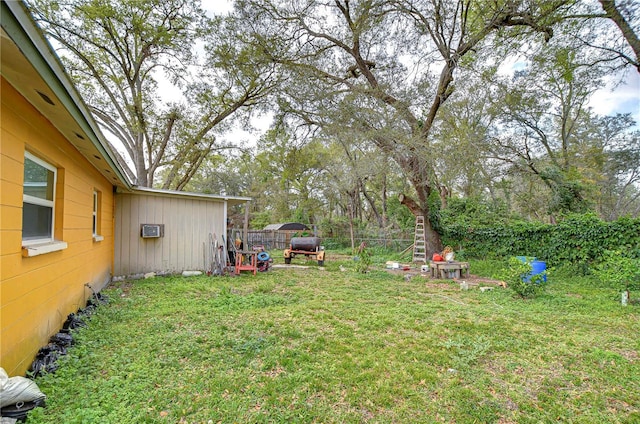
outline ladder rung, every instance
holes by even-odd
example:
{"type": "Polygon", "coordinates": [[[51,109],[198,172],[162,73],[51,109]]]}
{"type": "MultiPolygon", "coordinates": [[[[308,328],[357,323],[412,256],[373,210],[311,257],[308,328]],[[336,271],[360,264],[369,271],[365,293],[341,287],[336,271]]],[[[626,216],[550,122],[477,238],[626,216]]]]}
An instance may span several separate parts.
{"type": "Polygon", "coordinates": [[[426,242],[425,237],[424,216],[417,216],[416,221],[414,237],[414,245],[413,260],[414,262],[421,261],[426,262],[426,242]]]}

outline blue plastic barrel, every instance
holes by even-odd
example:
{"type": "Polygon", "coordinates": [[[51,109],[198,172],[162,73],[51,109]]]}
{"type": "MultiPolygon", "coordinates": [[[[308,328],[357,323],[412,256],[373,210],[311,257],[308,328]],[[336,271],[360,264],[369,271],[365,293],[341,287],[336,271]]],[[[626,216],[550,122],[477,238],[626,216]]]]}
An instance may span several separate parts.
{"type": "Polygon", "coordinates": [[[546,262],[542,261],[535,260],[530,262],[530,263],[532,267],[532,271],[528,274],[522,277],[524,282],[529,282],[534,275],[543,274],[543,280],[546,284],[547,280],[547,277],[545,272],[546,270],[546,262]]]}

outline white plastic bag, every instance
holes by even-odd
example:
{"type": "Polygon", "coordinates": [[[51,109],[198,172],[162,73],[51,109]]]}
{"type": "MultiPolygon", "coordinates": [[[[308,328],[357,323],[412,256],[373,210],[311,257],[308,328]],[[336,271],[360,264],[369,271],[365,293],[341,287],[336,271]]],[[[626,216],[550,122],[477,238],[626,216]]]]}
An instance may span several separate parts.
{"type": "Polygon", "coordinates": [[[35,382],[27,378],[19,376],[9,378],[6,372],[3,368],[0,368],[0,408],[4,408],[5,406],[14,405],[19,403],[30,402],[45,398],[45,395],[40,390],[35,382]]]}

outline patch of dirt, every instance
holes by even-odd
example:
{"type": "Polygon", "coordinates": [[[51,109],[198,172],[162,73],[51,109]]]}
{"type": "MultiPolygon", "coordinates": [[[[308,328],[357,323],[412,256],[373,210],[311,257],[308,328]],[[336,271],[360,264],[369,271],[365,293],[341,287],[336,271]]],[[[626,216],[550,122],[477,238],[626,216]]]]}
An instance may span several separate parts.
{"type": "Polygon", "coordinates": [[[478,276],[471,274],[467,277],[464,277],[460,279],[444,280],[436,278],[431,278],[430,273],[422,273],[420,267],[411,266],[411,265],[400,264],[401,266],[410,269],[386,269],[387,272],[396,275],[403,275],[407,278],[421,277],[427,280],[427,287],[438,287],[442,288],[451,286],[449,284],[435,283],[437,281],[450,281],[459,282],[464,281],[468,283],[470,287],[482,285],[485,286],[495,286],[506,287],[506,283],[502,281],[478,276]]]}
{"type": "Polygon", "coordinates": [[[432,283],[428,282],[424,285],[428,288],[431,288],[445,290],[460,290],[456,287],[450,284],[446,283],[432,283]]]}
{"type": "Polygon", "coordinates": [[[311,267],[309,266],[304,265],[286,264],[275,264],[270,267],[274,269],[288,268],[307,269],[311,267]]]}
{"type": "Polygon", "coordinates": [[[612,350],[620,355],[630,362],[634,362],[639,360],[640,356],[637,352],[630,350],[612,349],[612,350]]]}
{"type": "Polygon", "coordinates": [[[133,285],[132,282],[128,281],[123,281],[119,282],[114,282],[110,285],[115,288],[119,288],[122,292],[122,297],[124,297],[128,296],[133,285]]]}

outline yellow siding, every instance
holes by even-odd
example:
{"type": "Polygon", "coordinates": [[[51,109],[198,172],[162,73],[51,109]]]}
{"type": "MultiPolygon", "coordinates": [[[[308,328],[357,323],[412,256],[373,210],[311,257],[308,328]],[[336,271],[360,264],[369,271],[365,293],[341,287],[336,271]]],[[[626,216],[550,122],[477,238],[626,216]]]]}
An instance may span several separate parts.
{"type": "Polygon", "coordinates": [[[84,284],[88,283],[99,290],[112,274],[113,254],[113,187],[59,132],[2,78],[0,125],[1,135],[0,150],[0,365],[11,375],[22,375],[29,367],[38,349],[47,343],[49,337],[58,331],[68,314],[84,306],[91,292],[84,284]],[[56,217],[56,236],[60,235],[69,247],[64,250],[33,257],[22,257],[22,190],[24,154],[26,149],[59,168],[59,184],[55,209],[63,213],[56,217]],[[92,236],[92,210],[94,188],[102,192],[101,233],[105,238],[102,242],[94,242],[92,236]]]}

